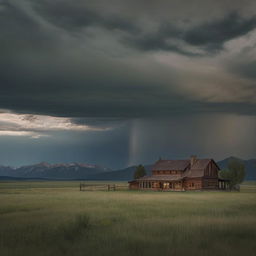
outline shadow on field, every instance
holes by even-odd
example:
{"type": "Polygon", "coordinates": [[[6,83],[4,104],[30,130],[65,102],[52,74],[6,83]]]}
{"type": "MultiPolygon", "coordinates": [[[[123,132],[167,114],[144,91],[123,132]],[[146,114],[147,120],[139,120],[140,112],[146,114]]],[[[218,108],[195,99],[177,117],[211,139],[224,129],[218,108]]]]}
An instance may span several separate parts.
{"type": "Polygon", "coordinates": [[[38,255],[43,255],[47,254],[48,250],[53,252],[57,255],[62,254],[66,254],[69,249],[72,245],[83,237],[87,235],[88,230],[90,226],[90,220],[88,216],[84,214],[79,214],[68,220],[57,224],[49,225],[41,223],[36,223],[19,226],[6,225],[6,230],[0,231],[0,242],[1,254],[3,251],[3,255],[8,255],[8,248],[13,248],[14,255],[33,255],[34,251],[39,249],[38,255]],[[17,248],[17,251],[14,249],[17,248]]]}
{"type": "Polygon", "coordinates": [[[65,240],[73,241],[80,237],[89,227],[89,217],[86,215],[78,215],[74,219],[67,223],[61,226],[57,229],[57,234],[58,236],[62,236],[65,240]]]}

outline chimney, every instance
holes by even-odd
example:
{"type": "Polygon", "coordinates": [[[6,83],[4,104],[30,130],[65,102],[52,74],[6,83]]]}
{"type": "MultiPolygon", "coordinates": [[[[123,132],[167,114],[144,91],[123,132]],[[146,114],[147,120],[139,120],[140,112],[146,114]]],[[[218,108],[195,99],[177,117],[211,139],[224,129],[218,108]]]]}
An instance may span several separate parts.
{"type": "Polygon", "coordinates": [[[197,156],[195,155],[191,155],[190,159],[190,163],[192,167],[193,166],[197,160],[197,156]]]}

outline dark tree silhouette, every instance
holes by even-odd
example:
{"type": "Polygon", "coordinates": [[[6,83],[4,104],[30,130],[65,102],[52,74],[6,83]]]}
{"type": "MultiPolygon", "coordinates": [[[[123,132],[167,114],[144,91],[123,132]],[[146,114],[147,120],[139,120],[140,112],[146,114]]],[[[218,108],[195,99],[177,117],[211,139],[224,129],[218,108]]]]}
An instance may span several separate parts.
{"type": "Polygon", "coordinates": [[[233,159],[228,162],[228,168],[220,171],[220,176],[221,178],[230,180],[230,184],[231,188],[235,188],[236,185],[241,184],[244,180],[246,173],[244,164],[241,160],[237,159],[233,159]]]}
{"type": "Polygon", "coordinates": [[[141,165],[137,166],[137,167],[134,174],[134,179],[137,179],[146,175],[146,171],[143,165],[141,165]]]}

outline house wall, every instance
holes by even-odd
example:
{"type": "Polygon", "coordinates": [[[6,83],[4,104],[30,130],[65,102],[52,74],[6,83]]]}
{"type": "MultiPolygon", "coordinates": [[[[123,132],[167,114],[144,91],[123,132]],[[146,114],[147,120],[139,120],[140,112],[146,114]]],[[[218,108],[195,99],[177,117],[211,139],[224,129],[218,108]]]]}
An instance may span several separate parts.
{"type": "Polygon", "coordinates": [[[218,178],[218,173],[219,169],[215,163],[213,162],[215,161],[211,161],[207,166],[205,169],[204,173],[204,177],[211,177],[211,178],[213,177],[218,178]]]}
{"type": "Polygon", "coordinates": [[[184,182],[184,186],[185,190],[201,190],[203,186],[203,183],[201,178],[196,178],[198,179],[192,178],[194,179],[186,179],[184,182]]]}
{"type": "Polygon", "coordinates": [[[166,170],[162,171],[158,170],[153,170],[152,173],[154,175],[182,175],[183,171],[177,170],[166,170]]]}
{"type": "Polygon", "coordinates": [[[217,189],[219,188],[218,179],[219,178],[204,178],[203,181],[203,189],[217,189]]]}
{"type": "Polygon", "coordinates": [[[129,189],[132,190],[138,190],[139,188],[139,182],[130,182],[129,185],[129,189]]]}
{"type": "Polygon", "coordinates": [[[204,174],[202,187],[204,188],[202,189],[217,189],[219,188],[218,179],[218,175],[219,169],[217,165],[216,165],[214,161],[211,161],[205,169],[204,174]]]}

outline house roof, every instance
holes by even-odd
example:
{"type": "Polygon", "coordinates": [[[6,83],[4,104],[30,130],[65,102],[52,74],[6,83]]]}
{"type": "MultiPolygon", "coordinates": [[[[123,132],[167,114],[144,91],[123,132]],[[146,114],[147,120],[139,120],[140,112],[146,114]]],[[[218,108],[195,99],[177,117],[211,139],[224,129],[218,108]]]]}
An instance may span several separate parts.
{"type": "Polygon", "coordinates": [[[153,165],[152,170],[162,170],[160,171],[169,170],[185,170],[190,164],[190,160],[159,160],[153,165]]]}
{"type": "Polygon", "coordinates": [[[205,169],[211,160],[212,159],[196,159],[195,163],[191,166],[191,169],[197,170],[200,169],[205,169]]]}
{"type": "Polygon", "coordinates": [[[145,176],[138,179],[135,180],[137,181],[175,181],[182,180],[182,178],[184,178],[179,175],[153,175],[149,176],[145,176]]]}
{"type": "Polygon", "coordinates": [[[190,178],[203,177],[204,175],[204,169],[188,169],[190,170],[186,170],[183,174],[183,176],[182,174],[183,178],[190,178]]]}
{"type": "Polygon", "coordinates": [[[180,175],[157,175],[145,176],[139,179],[136,180],[139,181],[152,181],[156,180],[161,181],[171,181],[180,180],[184,178],[194,178],[203,177],[204,175],[204,171],[207,166],[212,160],[213,159],[196,159],[195,163],[191,166],[190,164],[190,160],[158,160],[152,168],[152,170],[158,170],[162,171],[167,170],[180,170],[185,171],[180,175]]]}
{"type": "Polygon", "coordinates": [[[211,159],[197,159],[195,163],[191,166],[191,168],[187,170],[183,173],[183,177],[186,178],[186,177],[188,178],[203,177],[204,175],[204,171],[207,166],[211,161],[211,159]]]}

